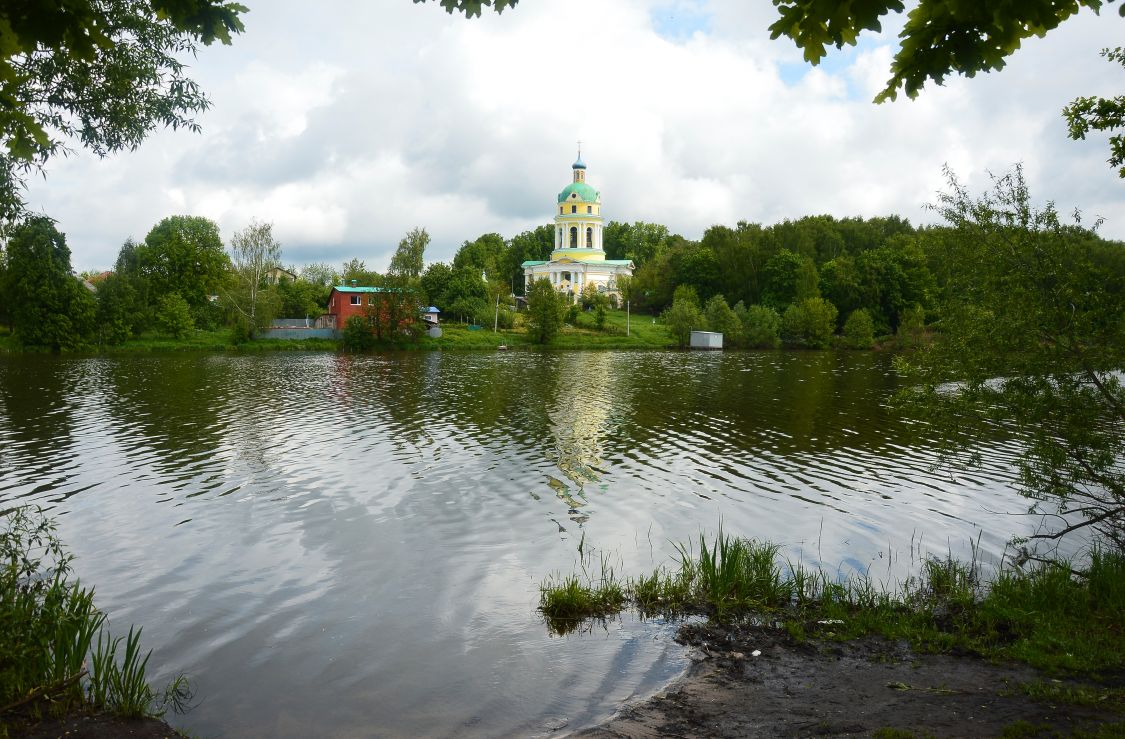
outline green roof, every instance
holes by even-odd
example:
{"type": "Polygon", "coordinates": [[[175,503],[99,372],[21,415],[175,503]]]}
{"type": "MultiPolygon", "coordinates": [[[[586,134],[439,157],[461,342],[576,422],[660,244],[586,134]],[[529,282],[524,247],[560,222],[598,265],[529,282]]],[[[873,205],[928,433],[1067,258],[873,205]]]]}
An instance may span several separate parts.
{"type": "Polygon", "coordinates": [[[558,196],[558,202],[561,203],[569,199],[572,193],[577,193],[578,200],[584,202],[594,202],[598,199],[599,195],[597,190],[584,182],[575,182],[567,186],[558,196]]]}
{"type": "Polygon", "coordinates": [[[521,264],[522,269],[523,268],[545,264],[548,262],[545,260],[529,260],[525,261],[521,264]]]}
{"type": "Polygon", "coordinates": [[[334,290],[343,293],[369,293],[384,292],[383,288],[376,287],[356,286],[344,286],[334,286],[334,290]]]}

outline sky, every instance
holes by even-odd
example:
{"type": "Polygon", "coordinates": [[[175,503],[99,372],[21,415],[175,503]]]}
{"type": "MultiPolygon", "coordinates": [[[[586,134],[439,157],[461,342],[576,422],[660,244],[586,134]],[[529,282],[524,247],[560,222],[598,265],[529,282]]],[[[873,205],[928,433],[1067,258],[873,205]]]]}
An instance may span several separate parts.
{"type": "Polygon", "coordinates": [[[813,69],[788,39],[769,40],[768,28],[776,12],[769,0],[525,0],[515,9],[470,20],[406,0],[246,0],[245,32],[230,46],[201,47],[189,70],[214,103],[199,119],[203,133],[159,131],[137,150],[102,159],[83,151],[50,162],[47,176],[29,184],[29,207],[57,219],[78,270],[110,269],[125,238],[140,239],[165,216],[202,215],[218,223],[225,241],[254,220],[272,223],[287,264],[340,263],[355,257],[382,271],[403,234],[419,225],[433,236],[425,261],[450,260],[462,242],[493,231],[508,237],[552,220],[557,192],[568,185],[579,139],[589,182],[601,191],[606,220],[657,222],[692,240],[711,226],[745,221],[768,224],[818,213],[842,217],[899,214],[917,224],[937,221],[926,207],[944,187],[944,164],[975,193],[988,188],[989,177],[1022,162],[1035,200],[1053,200],[1063,213],[1081,207],[1086,223],[1101,215],[1103,236],[1125,240],[1125,184],[1108,165],[1106,136],[1070,141],[1060,111],[1074,96],[1121,94],[1123,71],[1097,55],[1100,48],[1119,45],[1125,22],[1111,5],[1100,17],[1086,10],[1045,37],[1026,42],[1003,71],[926,87],[918,99],[875,105],[871,101],[888,77],[902,17],[889,18],[882,34],[868,34],[813,69]]]}

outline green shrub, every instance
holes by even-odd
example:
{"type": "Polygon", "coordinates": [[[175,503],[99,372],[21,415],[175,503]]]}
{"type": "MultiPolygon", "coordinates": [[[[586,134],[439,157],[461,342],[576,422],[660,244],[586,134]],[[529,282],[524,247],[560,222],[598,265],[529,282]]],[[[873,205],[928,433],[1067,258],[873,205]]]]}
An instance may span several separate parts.
{"type": "Polygon", "coordinates": [[[178,339],[183,339],[194,329],[195,325],[191,310],[185,299],[177,293],[171,293],[161,298],[156,316],[158,324],[162,331],[178,339]]]}
{"type": "Polygon", "coordinates": [[[773,308],[761,305],[754,305],[746,309],[742,321],[742,332],[744,340],[747,346],[753,348],[776,348],[780,343],[781,316],[773,308]]]}
{"type": "Polygon", "coordinates": [[[787,308],[782,318],[781,335],[786,344],[792,346],[823,349],[829,347],[836,327],[837,309],[830,302],[823,298],[816,297],[804,300],[787,308]]]}
{"type": "Polygon", "coordinates": [[[870,314],[866,309],[856,309],[849,316],[843,327],[844,343],[848,348],[859,349],[870,349],[874,344],[874,323],[870,314]]]}
{"type": "Polygon", "coordinates": [[[345,323],[342,340],[344,350],[353,352],[369,350],[374,344],[374,337],[369,320],[363,316],[352,315],[345,323]]]}

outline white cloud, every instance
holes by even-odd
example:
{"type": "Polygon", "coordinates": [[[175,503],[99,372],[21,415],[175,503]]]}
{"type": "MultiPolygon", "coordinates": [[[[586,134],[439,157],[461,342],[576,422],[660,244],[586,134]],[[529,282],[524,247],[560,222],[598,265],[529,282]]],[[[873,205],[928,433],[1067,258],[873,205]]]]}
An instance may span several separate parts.
{"type": "Polygon", "coordinates": [[[767,39],[772,6],[740,0],[590,0],[523,4],[515,10],[470,21],[448,15],[435,5],[328,3],[314,14],[295,0],[256,4],[234,46],[202,49],[192,71],[215,101],[203,118],[204,134],[160,132],[137,151],[101,161],[85,154],[53,163],[47,181],[32,184],[29,201],[61,222],[79,268],[109,266],[126,236],[141,237],[163,216],[187,212],[216,218],[227,237],[254,218],[273,221],[289,261],[339,261],[356,255],[382,268],[402,233],[418,224],[434,235],[428,259],[449,259],[461,241],[492,230],[507,236],[551,219],[555,195],[569,180],[576,139],[582,139],[591,182],[601,189],[608,219],[658,221],[692,239],[713,223],[770,222],[819,212],[841,216],[898,213],[916,222],[933,217],[921,209],[941,185],[941,165],[948,163],[974,190],[987,186],[987,173],[1023,161],[1036,196],[1106,216],[1105,235],[1125,238],[1125,203],[1120,182],[1106,164],[1105,140],[1069,141],[1058,110],[1077,94],[1116,94],[1121,73],[1096,55],[1120,30],[1116,16],[1085,14],[1020,50],[1003,72],[926,88],[919,99],[875,106],[869,101],[885,82],[900,18],[853,50],[834,51],[817,70],[803,67],[792,41],[767,39]]]}

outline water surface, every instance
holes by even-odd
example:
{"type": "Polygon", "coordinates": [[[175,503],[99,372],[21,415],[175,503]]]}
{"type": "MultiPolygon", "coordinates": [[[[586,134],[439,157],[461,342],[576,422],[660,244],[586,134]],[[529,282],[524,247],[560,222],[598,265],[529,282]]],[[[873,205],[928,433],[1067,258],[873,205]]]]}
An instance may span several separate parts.
{"type": "Polygon", "coordinates": [[[649,694],[685,667],[671,625],[628,618],[566,637],[551,637],[535,612],[539,584],[549,573],[574,569],[580,540],[631,573],[670,562],[675,543],[717,527],[782,543],[788,556],[841,573],[866,572],[877,578],[902,577],[923,552],[960,554],[978,537],[983,555],[996,558],[1009,537],[1029,530],[1010,480],[1011,446],[982,443],[983,468],[952,476],[929,443],[908,441],[908,424],[885,408],[897,382],[888,357],[872,353],[435,352],[356,356],[325,354],[135,356],[118,358],[0,357],[0,504],[37,503],[59,514],[62,537],[78,556],[77,569],[118,631],[142,623],[156,679],[189,673],[201,704],[172,722],[201,736],[418,735],[544,734],[601,720],[627,698],[649,694]]]}

